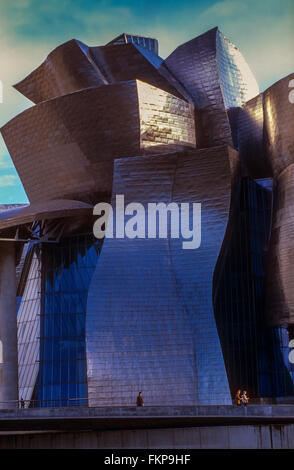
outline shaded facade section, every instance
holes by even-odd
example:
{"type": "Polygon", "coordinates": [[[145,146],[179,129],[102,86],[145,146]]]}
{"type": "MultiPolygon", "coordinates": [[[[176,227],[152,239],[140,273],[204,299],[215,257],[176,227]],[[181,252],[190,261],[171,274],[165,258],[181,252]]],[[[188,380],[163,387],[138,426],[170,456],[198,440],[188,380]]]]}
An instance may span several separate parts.
{"type": "Polygon", "coordinates": [[[1,355],[0,368],[0,409],[13,408],[17,407],[18,391],[18,374],[17,351],[17,332],[16,309],[16,274],[15,265],[16,253],[15,242],[5,243],[1,240],[0,249],[0,340],[0,351],[1,355]]]}
{"type": "Polygon", "coordinates": [[[163,60],[156,54],[157,47],[148,48],[145,44],[145,38],[138,38],[138,40],[128,40],[117,43],[112,41],[105,46],[90,47],[78,40],[73,39],[61,45],[51,52],[43,63],[23,80],[14,86],[21,93],[35,103],[45,101],[91,87],[95,87],[126,81],[138,79],[164,90],[177,96],[191,101],[189,95],[183,86],[163,67],[159,70],[163,60]]]}
{"type": "Polygon", "coordinates": [[[290,80],[294,79],[294,74],[291,74],[277,82],[269,88],[263,93],[264,111],[265,148],[266,157],[269,162],[273,176],[276,177],[288,166],[294,162],[294,139],[293,135],[294,115],[294,107],[289,98],[289,86],[290,80]]]}
{"type": "Polygon", "coordinates": [[[294,108],[289,99],[289,82],[293,79],[294,74],[290,74],[276,83],[256,98],[246,103],[239,113],[238,136],[238,145],[244,173],[253,177],[270,176],[274,178],[274,199],[272,229],[268,260],[268,266],[266,280],[266,309],[269,324],[276,326],[292,325],[294,321],[293,278],[292,269],[294,257],[293,240],[293,222],[294,195],[293,174],[294,152],[293,130],[294,120],[294,108]]]}
{"type": "Polygon", "coordinates": [[[113,162],[114,158],[141,154],[144,149],[143,140],[158,146],[177,145],[195,147],[194,115],[193,106],[178,98],[147,84],[139,84],[135,81],[84,90],[41,103],[23,112],[3,127],[1,131],[29,198],[31,202],[61,198],[69,198],[95,203],[99,197],[106,197],[111,194],[113,162]],[[149,106],[152,110],[154,122],[148,124],[148,118],[141,129],[143,111],[149,106]],[[146,130],[152,131],[152,125],[154,133],[146,135],[146,130]]]}
{"type": "Polygon", "coordinates": [[[146,208],[148,202],[202,202],[202,244],[198,250],[182,250],[183,238],[175,239],[128,238],[116,239],[106,238],[101,256],[90,286],[87,307],[87,325],[86,334],[89,406],[135,404],[137,392],[142,389],[146,405],[193,403],[230,403],[230,393],[214,318],[211,291],[213,273],[229,218],[232,180],[238,167],[238,156],[233,150],[224,147],[208,150],[116,160],[115,165],[113,193],[113,205],[117,194],[125,194],[125,203],[136,200],[146,208]]]}
{"type": "Polygon", "coordinates": [[[88,89],[44,102],[26,110],[3,127],[2,133],[15,165],[31,202],[61,198],[86,200],[91,196],[96,199],[98,190],[102,193],[110,192],[112,177],[112,159],[115,153],[137,154],[140,147],[139,112],[136,82],[131,82],[124,84],[88,89]]]}
{"type": "Polygon", "coordinates": [[[107,83],[107,81],[95,63],[90,62],[88,52],[88,46],[74,39],[73,39],[59,46],[49,54],[45,61],[35,70],[23,80],[14,86],[19,92],[35,103],[39,103],[59,96],[68,94],[84,88],[101,86],[107,83]]]}
{"type": "Polygon", "coordinates": [[[0,230],[3,234],[8,229],[13,229],[15,230],[23,225],[32,223],[38,220],[45,220],[65,218],[76,216],[77,218],[91,215],[92,211],[92,206],[83,202],[75,200],[52,199],[52,200],[44,202],[36,202],[31,204],[23,205],[7,210],[0,214],[0,230]]]}
{"type": "Polygon", "coordinates": [[[162,60],[156,55],[139,46],[132,44],[126,44],[120,46],[110,45],[99,47],[91,47],[90,52],[91,56],[96,64],[103,70],[105,75],[110,83],[114,83],[137,79],[146,82],[163,90],[188,101],[192,101],[190,95],[171,73],[166,70],[165,67],[161,67],[162,60]]]}
{"type": "Polygon", "coordinates": [[[290,74],[277,82],[264,92],[248,102],[239,110],[238,118],[237,147],[241,157],[244,170],[250,177],[273,177],[277,178],[286,167],[294,162],[293,135],[294,108],[289,100],[289,86],[290,80],[294,78],[294,74],[290,74]]]}
{"type": "Polygon", "coordinates": [[[198,111],[197,116],[201,123],[200,130],[201,138],[198,142],[199,147],[209,147],[224,144],[233,145],[232,131],[228,116],[227,109],[239,106],[258,93],[258,86],[249,68],[239,50],[226,38],[220,32],[217,27],[205,33],[180,46],[165,60],[164,64],[188,91],[192,98],[198,111]]]}
{"type": "Polygon", "coordinates": [[[273,179],[254,180],[247,178],[243,178],[239,181],[235,197],[230,225],[224,242],[224,246],[215,271],[213,295],[216,321],[225,361],[227,373],[233,399],[239,388],[248,390],[249,396],[253,399],[272,398],[283,399],[294,396],[293,366],[289,363],[289,332],[284,328],[273,328],[269,325],[266,313],[265,294],[266,285],[265,280],[268,267],[268,254],[271,231],[273,188],[273,179]]]}
{"type": "Polygon", "coordinates": [[[269,323],[275,326],[290,325],[294,325],[294,272],[293,268],[294,262],[294,222],[293,218],[294,202],[294,163],[283,171],[276,180],[274,209],[270,247],[268,262],[267,284],[266,295],[267,302],[266,305],[269,323]]]}
{"type": "Polygon", "coordinates": [[[246,103],[243,107],[238,109],[237,121],[236,138],[235,146],[237,147],[240,155],[242,168],[242,174],[245,176],[250,176],[254,178],[271,177],[272,173],[269,165],[265,158],[264,141],[264,123],[263,100],[263,95],[261,94],[246,103]]]}

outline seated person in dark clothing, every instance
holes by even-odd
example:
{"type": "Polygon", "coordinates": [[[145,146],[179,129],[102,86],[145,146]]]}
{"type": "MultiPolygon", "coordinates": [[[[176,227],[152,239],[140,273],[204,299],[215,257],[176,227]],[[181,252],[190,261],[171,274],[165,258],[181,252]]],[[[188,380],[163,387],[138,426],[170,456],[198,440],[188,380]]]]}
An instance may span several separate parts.
{"type": "Polygon", "coordinates": [[[137,396],[137,400],[136,402],[137,406],[144,406],[144,400],[143,402],[142,392],[139,392],[139,395],[137,396]]]}

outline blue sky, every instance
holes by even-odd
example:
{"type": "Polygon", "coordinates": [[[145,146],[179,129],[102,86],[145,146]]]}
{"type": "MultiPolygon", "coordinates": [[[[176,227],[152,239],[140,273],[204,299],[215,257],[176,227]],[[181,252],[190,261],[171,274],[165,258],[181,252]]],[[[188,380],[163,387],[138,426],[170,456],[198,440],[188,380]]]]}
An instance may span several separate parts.
{"type": "MultiPolygon", "coordinates": [[[[39,65],[54,47],[72,38],[77,38],[90,45],[102,45],[122,32],[127,32],[155,37],[159,40],[160,55],[165,58],[175,47],[215,26],[219,26],[222,32],[240,48],[256,77],[262,91],[271,84],[294,70],[294,0],[200,0],[138,1],[122,0],[0,0],[0,79],[3,83],[3,102],[0,106],[0,127],[32,103],[11,87],[39,65]]],[[[27,202],[27,198],[2,138],[0,136],[0,203],[16,203],[27,202]]]]}

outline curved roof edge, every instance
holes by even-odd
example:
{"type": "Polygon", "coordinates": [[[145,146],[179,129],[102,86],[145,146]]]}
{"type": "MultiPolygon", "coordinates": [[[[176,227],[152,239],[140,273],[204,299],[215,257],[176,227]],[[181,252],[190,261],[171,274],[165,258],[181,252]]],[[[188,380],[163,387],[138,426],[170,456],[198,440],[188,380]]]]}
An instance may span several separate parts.
{"type": "Polygon", "coordinates": [[[32,222],[36,220],[40,220],[49,219],[70,217],[74,215],[81,215],[92,214],[93,206],[89,204],[75,200],[58,199],[35,203],[22,207],[5,211],[0,214],[0,230],[32,222]]]}

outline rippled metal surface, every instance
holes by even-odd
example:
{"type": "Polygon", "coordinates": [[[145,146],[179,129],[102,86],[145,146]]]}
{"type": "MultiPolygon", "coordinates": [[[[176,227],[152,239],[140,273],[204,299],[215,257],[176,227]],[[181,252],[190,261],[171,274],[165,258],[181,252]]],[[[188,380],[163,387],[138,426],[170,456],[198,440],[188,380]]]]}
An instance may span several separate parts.
{"type": "Polygon", "coordinates": [[[146,206],[148,202],[202,202],[202,243],[198,250],[182,250],[182,239],[105,239],[103,249],[89,289],[86,332],[88,371],[88,393],[90,406],[135,403],[137,392],[142,389],[146,404],[154,405],[159,404],[230,403],[230,393],[214,318],[211,292],[213,273],[226,229],[230,208],[232,174],[237,170],[238,157],[235,152],[224,147],[206,150],[117,160],[115,164],[113,202],[116,194],[125,194],[125,203],[136,200],[146,206]]]}
{"type": "MultiPolygon", "coordinates": [[[[272,229],[266,275],[266,311],[268,324],[273,326],[274,353],[285,355],[288,330],[294,323],[294,238],[294,160],[293,127],[294,107],[289,100],[289,83],[293,74],[278,82],[259,96],[256,82],[241,52],[216,28],[180,46],[164,61],[156,53],[156,43],[123,44],[127,37],[117,38],[107,46],[89,47],[77,40],[69,41],[54,50],[40,67],[15,86],[18,90],[37,104],[12,120],[1,130],[32,205],[28,210],[32,217],[38,203],[52,215],[52,209],[65,208],[63,199],[69,200],[67,213],[77,217],[77,200],[92,204],[118,193],[126,194],[126,202],[202,202],[202,244],[198,250],[182,250],[182,240],[107,239],[90,288],[87,311],[87,362],[90,405],[134,404],[138,391],[142,389],[146,404],[215,404],[230,402],[230,391],[214,315],[212,296],[213,278],[217,262],[235,237],[229,240],[227,228],[230,221],[230,204],[239,173],[239,156],[226,145],[238,147],[241,158],[241,175],[250,178],[274,177],[274,199],[272,229]]],[[[21,372],[22,393],[29,397],[32,392],[28,372],[34,369],[25,358],[21,372]],[[26,376],[27,390],[23,388],[22,376],[26,376]]],[[[19,218],[6,214],[0,225],[5,228],[28,221],[24,214],[19,218]]],[[[248,369],[241,361],[234,387],[248,369]]],[[[249,198],[248,214],[257,212],[254,200],[249,198]]],[[[37,355],[36,335],[32,332],[31,350],[37,355]]],[[[233,261],[227,259],[227,270],[234,269],[233,261]]],[[[29,305],[32,300],[31,290],[25,298],[29,305]]],[[[21,356],[28,343],[20,343],[21,356]]],[[[216,312],[220,325],[223,312],[216,312]]],[[[235,234],[242,225],[235,223],[235,234]]],[[[247,275],[253,293],[249,269],[247,275]]],[[[244,215],[241,209],[235,220],[244,215]]],[[[258,226],[259,215],[252,226],[258,226]]],[[[269,184],[264,181],[249,185],[269,184]]],[[[220,292],[220,302],[226,293],[220,292]]],[[[241,243],[235,251],[242,251],[241,243]]],[[[244,223],[244,232],[250,227],[244,223]]],[[[276,382],[281,379],[277,371],[276,382]]],[[[276,390],[283,390],[278,383],[276,390]]]]}
{"type": "Polygon", "coordinates": [[[262,94],[247,103],[240,112],[239,119],[238,143],[244,172],[251,176],[272,176],[274,180],[274,194],[273,215],[270,246],[267,265],[266,304],[266,310],[269,323],[276,326],[294,323],[294,278],[293,274],[294,246],[293,232],[294,224],[294,175],[293,169],[294,159],[294,107],[289,98],[289,82],[294,78],[294,74],[290,74],[270,87],[262,94]]]}
{"type": "Polygon", "coordinates": [[[1,130],[3,136],[26,191],[31,202],[63,198],[78,199],[82,201],[95,203],[101,197],[111,194],[113,167],[113,158],[143,154],[147,146],[156,146],[159,153],[162,146],[175,146],[179,145],[195,147],[194,106],[182,99],[143,82],[134,80],[112,85],[85,89],[40,103],[26,110],[7,123],[1,130]]]}

